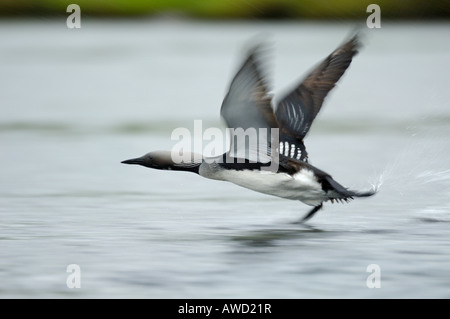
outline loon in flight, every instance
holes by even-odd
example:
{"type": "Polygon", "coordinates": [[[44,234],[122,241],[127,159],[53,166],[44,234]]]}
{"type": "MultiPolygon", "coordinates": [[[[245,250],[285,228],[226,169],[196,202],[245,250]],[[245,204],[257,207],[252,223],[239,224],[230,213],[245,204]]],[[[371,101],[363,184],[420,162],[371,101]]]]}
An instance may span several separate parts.
{"type": "Polygon", "coordinates": [[[311,165],[308,161],[304,140],[327,95],[344,73],[357,53],[360,43],[356,34],[336,49],[310,72],[293,90],[281,99],[274,111],[267,81],[262,69],[262,60],[263,46],[259,44],[251,47],[244,62],[233,79],[221,107],[221,115],[231,133],[231,148],[225,153],[212,159],[194,153],[184,154],[192,160],[184,161],[175,160],[171,151],[156,151],[148,153],[141,157],[122,161],[126,164],[136,164],[155,169],[168,170],[189,171],[211,179],[227,181],[258,192],[292,200],[298,200],[313,207],[299,222],[306,221],[322,208],[324,201],[346,201],[358,197],[367,197],[375,194],[375,190],[360,192],[348,189],[337,182],[327,173],[311,165]],[[240,135],[244,130],[248,133],[252,128],[256,133],[259,143],[251,143],[240,135]]]}

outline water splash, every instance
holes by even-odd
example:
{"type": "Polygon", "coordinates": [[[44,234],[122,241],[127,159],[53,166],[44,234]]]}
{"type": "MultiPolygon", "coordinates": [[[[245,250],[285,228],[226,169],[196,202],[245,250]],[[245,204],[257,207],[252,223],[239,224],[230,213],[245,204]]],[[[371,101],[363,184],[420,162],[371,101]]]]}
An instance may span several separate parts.
{"type": "Polygon", "coordinates": [[[403,210],[416,212],[425,219],[435,215],[439,211],[439,220],[445,220],[450,219],[450,207],[440,204],[447,202],[450,197],[450,163],[447,159],[450,155],[450,145],[446,138],[450,133],[447,125],[442,125],[429,119],[425,120],[422,119],[421,124],[425,121],[427,125],[414,125],[407,128],[410,134],[405,143],[393,157],[378,177],[378,182],[372,186],[379,189],[382,185],[390,192],[389,205],[403,210]],[[409,199],[402,201],[401,198],[409,199]]]}

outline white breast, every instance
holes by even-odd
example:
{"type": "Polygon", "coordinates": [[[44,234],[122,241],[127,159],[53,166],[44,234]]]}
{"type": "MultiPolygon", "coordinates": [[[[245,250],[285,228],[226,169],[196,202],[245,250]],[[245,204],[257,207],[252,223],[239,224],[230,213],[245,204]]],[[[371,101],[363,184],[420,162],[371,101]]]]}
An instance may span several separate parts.
{"type": "Polygon", "coordinates": [[[243,187],[266,194],[293,200],[300,200],[306,204],[314,206],[318,205],[327,198],[325,193],[311,170],[303,169],[292,176],[284,173],[275,173],[267,171],[249,170],[220,170],[214,173],[214,176],[209,175],[204,177],[228,181],[243,187]]]}

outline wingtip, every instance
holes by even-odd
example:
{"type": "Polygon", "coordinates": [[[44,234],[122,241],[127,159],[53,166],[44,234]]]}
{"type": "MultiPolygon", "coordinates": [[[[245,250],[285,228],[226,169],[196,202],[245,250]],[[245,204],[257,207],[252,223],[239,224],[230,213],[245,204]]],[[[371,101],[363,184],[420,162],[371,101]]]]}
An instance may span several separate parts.
{"type": "Polygon", "coordinates": [[[345,42],[348,43],[356,53],[362,48],[365,41],[365,33],[362,27],[355,27],[350,33],[347,39],[349,39],[345,42]]]}
{"type": "Polygon", "coordinates": [[[351,52],[353,56],[359,53],[359,51],[362,47],[362,43],[361,39],[360,34],[358,31],[357,33],[355,33],[342,45],[337,49],[339,50],[341,49],[345,51],[351,52]]]}
{"type": "Polygon", "coordinates": [[[267,77],[267,72],[272,68],[269,62],[273,54],[274,49],[274,41],[269,33],[262,33],[253,37],[246,42],[243,47],[244,51],[243,55],[247,56],[247,60],[251,59],[255,60],[260,67],[260,71],[264,77],[267,77]]]}
{"type": "Polygon", "coordinates": [[[249,53],[265,52],[269,51],[269,49],[274,46],[273,45],[272,35],[267,32],[263,32],[265,33],[260,33],[247,40],[247,41],[244,46],[245,51],[249,53]]]}

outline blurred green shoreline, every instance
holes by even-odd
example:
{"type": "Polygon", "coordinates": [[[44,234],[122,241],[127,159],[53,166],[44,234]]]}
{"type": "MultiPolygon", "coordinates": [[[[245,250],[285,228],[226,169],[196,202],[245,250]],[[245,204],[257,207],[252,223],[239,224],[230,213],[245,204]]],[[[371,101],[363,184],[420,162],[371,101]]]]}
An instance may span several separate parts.
{"type": "Polygon", "coordinates": [[[76,4],[80,6],[82,14],[94,17],[143,17],[156,15],[167,14],[206,19],[341,19],[358,19],[370,15],[366,11],[368,4],[376,4],[380,6],[382,18],[393,19],[448,19],[450,15],[450,2],[439,0],[348,0],[335,1],[325,0],[0,0],[0,16],[13,18],[18,17],[51,16],[68,15],[66,9],[69,4],[76,4]]]}

